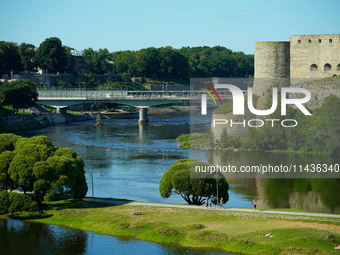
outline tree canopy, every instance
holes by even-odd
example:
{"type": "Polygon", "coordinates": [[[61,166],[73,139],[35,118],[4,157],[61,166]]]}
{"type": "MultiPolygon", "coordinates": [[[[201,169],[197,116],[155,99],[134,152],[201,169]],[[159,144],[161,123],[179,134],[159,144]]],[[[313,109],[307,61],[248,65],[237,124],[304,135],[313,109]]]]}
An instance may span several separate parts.
{"type": "Polygon", "coordinates": [[[0,87],[1,89],[0,96],[2,105],[8,105],[12,106],[14,110],[18,112],[18,109],[23,108],[28,108],[34,106],[36,101],[37,101],[38,95],[36,88],[36,83],[33,81],[22,79],[10,82],[1,83],[0,87]]]}
{"type": "Polygon", "coordinates": [[[24,70],[32,72],[37,72],[39,64],[35,51],[35,46],[31,44],[21,43],[18,48],[20,57],[21,57],[22,70],[24,70]]]}
{"type": "Polygon", "coordinates": [[[70,59],[71,61],[70,53],[62,44],[61,40],[56,37],[46,38],[40,45],[36,53],[40,63],[40,67],[47,70],[52,73],[64,73],[70,65],[70,59]]]}
{"type": "Polygon", "coordinates": [[[22,68],[21,58],[19,52],[19,48],[16,43],[12,42],[10,42],[0,41],[0,74],[5,73],[11,71],[20,71],[22,68]]]}
{"type": "Polygon", "coordinates": [[[89,48],[84,50],[82,56],[85,60],[86,64],[90,67],[91,72],[98,74],[103,74],[109,72],[113,68],[109,62],[108,62],[110,59],[109,52],[106,48],[102,49],[99,49],[98,51],[91,49],[93,48],[89,48]]]}
{"type": "MultiPolygon", "coordinates": [[[[134,51],[125,51],[109,52],[107,48],[96,50],[89,48],[84,50],[82,55],[92,74],[102,74],[111,72],[115,68],[116,74],[127,74],[131,77],[140,77],[166,79],[186,79],[200,77],[248,77],[254,75],[254,55],[248,55],[241,52],[235,52],[223,46],[183,47],[180,49],[175,49],[170,46],[160,47],[161,48],[150,47],[134,51]]],[[[72,73],[72,59],[69,47],[63,46],[61,40],[55,36],[44,40],[36,51],[35,45],[23,43],[19,46],[16,43],[0,41],[0,73],[5,73],[11,71],[19,72],[24,70],[31,71],[37,71],[37,68],[47,69],[51,73],[72,73]]]]}
{"type": "MultiPolygon", "coordinates": [[[[216,183],[216,179],[212,178],[190,178],[190,164],[201,165],[209,165],[205,163],[195,160],[185,159],[181,159],[173,164],[163,175],[160,182],[159,186],[160,194],[163,198],[169,198],[171,195],[173,193],[181,195],[184,200],[189,204],[202,205],[206,198],[213,198],[216,202],[217,190],[216,183]]],[[[229,188],[227,181],[223,178],[218,179],[218,187],[219,197],[223,197],[225,203],[229,200],[229,196],[228,192],[229,188]]]]}
{"type": "Polygon", "coordinates": [[[124,73],[128,73],[132,76],[143,76],[151,78],[176,79],[187,79],[197,77],[246,77],[254,75],[254,55],[247,55],[242,52],[234,52],[222,46],[208,47],[184,47],[178,50],[169,46],[159,48],[151,47],[137,51],[129,51],[115,52],[111,54],[116,66],[116,72],[120,74],[124,73]]]}
{"type": "Polygon", "coordinates": [[[70,148],[59,148],[53,145],[49,138],[45,136],[39,136],[28,138],[23,138],[19,136],[8,134],[0,134],[0,186],[2,190],[21,188],[25,194],[30,191],[34,193],[34,199],[40,206],[44,200],[51,200],[59,198],[68,198],[82,199],[87,193],[87,186],[85,177],[84,164],[83,160],[70,148]]]}

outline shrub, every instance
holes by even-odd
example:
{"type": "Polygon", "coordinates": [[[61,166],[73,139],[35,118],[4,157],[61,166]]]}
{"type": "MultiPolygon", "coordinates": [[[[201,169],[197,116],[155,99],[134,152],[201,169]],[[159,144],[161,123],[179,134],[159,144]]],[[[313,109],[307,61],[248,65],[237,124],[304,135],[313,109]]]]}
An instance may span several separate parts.
{"type": "Polygon", "coordinates": [[[5,190],[6,191],[1,191],[0,194],[0,213],[8,213],[8,209],[10,205],[9,196],[7,191],[5,190]]]}
{"type": "Polygon", "coordinates": [[[9,194],[9,199],[10,205],[8,209],[8,211],[12,214],[15,212],[25,211],[29,212],[32,211],[36,211],[38,210],[38,206],[36,202],[32,200],[29,196],[26,195],[13,192],[9,194]]]}

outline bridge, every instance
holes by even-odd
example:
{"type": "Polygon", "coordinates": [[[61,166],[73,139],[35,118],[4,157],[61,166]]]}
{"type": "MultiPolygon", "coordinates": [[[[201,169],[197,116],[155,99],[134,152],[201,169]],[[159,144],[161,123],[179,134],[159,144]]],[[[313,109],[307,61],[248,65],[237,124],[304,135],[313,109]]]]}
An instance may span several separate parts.
{"type": "MultiPolygon", "coordinates": [[[[42,90],[38,90],[38,99],[37,104],[46,105],[56,108],[58,113],[66,114],[66,108],[73,105],[91,103],[114,103],[132,106],[140,109],[140,121],[142,121],[144,116],[147,120],[147,112],[146,108],[153,106],[180,102],[182,103],[195,101],[199,102],[201,99],[201,94],[207,93],[201,90],[161,91],[138,91],[96,90],[72,89],[57,90],[47,89],[42,90]]],[[[228,89],[225,91],[218,91],[222,99],[231,99],[232,97],[228,89]]]]}

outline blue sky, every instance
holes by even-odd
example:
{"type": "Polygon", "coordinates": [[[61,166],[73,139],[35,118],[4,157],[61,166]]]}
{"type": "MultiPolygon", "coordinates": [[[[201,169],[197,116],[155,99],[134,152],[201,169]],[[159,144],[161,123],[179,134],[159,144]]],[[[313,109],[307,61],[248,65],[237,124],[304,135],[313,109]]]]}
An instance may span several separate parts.
{"type": "Polygon", "coordinates": [[[287,0],[283,1],[263,0],[214,0],[208,1],[174,0],[170,1],[160,0],[150,0],[146,1],[128,0],[124,1],[104,0],[91,1],[83,0],[61,0],[57,1],[47,0],[0,0],[0,40],[20,43],[24,42],[33,44],[38,47],[46,38],[57,37],[61,39],[64,45],[80,50],[91,47],[96,50],[100,48],[106,48],[111,52],[123,50],[137,50],[149,47],[156,47],[171,46],[175,48],[199,46],[223,46],[235,51],[242,51],[248,54],[254,54],[255,41],[287,41],[291,35],[308,34],[340,34],[339,18],[340,0],[287,0]]]}

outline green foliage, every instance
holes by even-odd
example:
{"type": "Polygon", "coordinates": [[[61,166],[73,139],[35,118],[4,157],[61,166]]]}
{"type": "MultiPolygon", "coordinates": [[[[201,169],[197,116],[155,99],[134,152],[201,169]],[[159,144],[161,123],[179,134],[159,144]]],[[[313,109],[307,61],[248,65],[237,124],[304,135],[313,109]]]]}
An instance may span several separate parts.
{"type": "Polygon", "coordinates": [[[35,192],[33,197],[40,207],[44,199],[51,200],[63,197],[67,197],[81,199],[86,195],[87,190],[87,186],[85,178],[84,163],[82,159],[70,148],[58,148],[52,144],[49,138],[45,136],[40,136],[28,138],[20,138],[6,134],[0,134],[0,142],[4,150],[0,155],[0,184],[4,190],[20,187],[24,192],[31,191],[35,192]]]}
{"type": "Polygon", "coordinates": [[[8,209],[10,205],[9,196],[8,192],[6,191],[8,190],[3,190],[5,191],[0,191],[0,213],[6,214],[7,212],[8,214],[8,209]]]}
{"type": "Polygon", "coordinates": [[[181,148],[190,148],[190,134],[184,134],[186,135],[182,135],[175,139],[178,141],[183,143],[178,146],[181,148]]]}
{"type": "Polygon", "coordinates": [[[9,213],[14,214],[12,213],[24,211],[30,212],[39,210],[38,209],[38,206],[36,202],[31,199],[30,197],[23,194],[19,194],[14,192],[11,192],[9,195],[9,202],[10,204],[8,209],[9,213]]]}
{"type": "Polygon", "coordinates": [[[21,137],[14,134],[0,134],[0,154],[6,151],[7,150],[9,151],[13,151],[15,147],[17,140],[21,137]]]}
{"type": "Polygon", "coordinates": [[[22,70],[22,67],[21,60],[19,52],[19,48],[16,43],[12,42],[10,42],[0,41],[0,74],[4,73],[8,73],[10,71],[18,71],[22,70]]]}
{"type": "Polygon", "coordinates": [[[1,189],[6,190],[10,187],[14,187],[14,183],[10,176],[8,172],[9,166],[15,155],[12,151],[7,151],[9,150],[2,152],[0,155],[0,184],[2,185],[1,189]]]}
{"type": "Polygon", "coordinates": [[[254,55],[246,55],[241,52],[233,52],[229,49],[220,46],[210,47],[184,47],[178,50],[168,47],[157,48],[151,47],[137,51],[125,51],[112,53],[112,59],[116,64],[116,72],[119,74],[128,73],[132,76],[141,76],[150,78],[173,79],[187,79],[195,77],[248,77],[254,75],[254,55]]]}
{"type": "MultiPolygon", "coordinates": [[[[190,164],[193,164],[203,166],[209,166],[206,163],[195,160],[185,159],[181,159],[173,164],[163,175],[159,185],[160,195],[164,198],[170,197],[172,193],[180,194],[185,201],[189,204],[203,205],[205,198],[216,197],[216,180],[212,178],[190,178],[190,164]]],[[[223,196],[225,202],[229,201],[229,196],[228,192],[229,188],[227,181],[224,179],[219,179],[218,183],[219,187],[219,192],[220,196],[223,196]]]]}
{"type": "Polygon", "coordinates": [[[178,51],[188,58],[189,64],[189,73],[190,77],[247,77],[254,74],[254,55],[247,55],[242,52],[232,52],[232,50],[226,48],[221,46],[209,47],[205,46],[203,47],[183,47],[178,51]]]}
{"type": "Polygon", "coordinates": [[[91,48],[89,48],[84,50],[82,55],[85,60],[86,63],[89,67],[92,73],[99,74],[103,74],[109,72],[111,67],[110,66],[108,62],[109,58],[109,53],[107,49],[106,48],[96,51],[91,48]]]}
{"type": "MultiPolygon", "coordinates": [[[[306,116],[299,110],[287,106],[287,114],[284,119],[295,119],[299,124],[293,128],[285,128],[277,123],[274,126],[268,125],[256,129],[250,128],[246,136],[243,140],[243,144],[246,148],[256,150],[286,150],[312,152],[319,152],[326,153],[330,155],[340,155],[340,141],[338,138],[340,135],[340,126],[337,124],[340,123],[340,99],[334,95],[331,95],[325,98],[320,108],[314,111],[311,116],[306,116]]],[[[278,108],[275,112],[267,117],[269,119],[282,119],[280,106],[279,102],[278,108]]]]}
{"type": "Polygon", "coordinates": [[[124,82],[131,82],[131,76],[127,73],[123,72],[125,73],[122,73],[121,78],[124,82]]]}
{"type": "Polygon", "coordinates": [[[190,134],[184,134],[186,135],[182,135],[175,139],[178,141],[181,142],[186,141],[190,141],[190,134]]]}
{"type": "Polygon", "coordinates": [[[38,60],[36,56],[35,50],[35,46],[31,44],[21,43],[19,46],[18,51],[19,49],[19,54],[21,58],[22,69],[26,71],[36,72],[38,69],[39,64],[38,60]]]}
{"type": "Polygon", "coordinates": [[[20,212],[25,211],[30,212],[39,210],[36,202],[32,200],[32,198],[23,194],[21,194],[14,192],[8,193],[7,190],[3,190],[5,191],[0,191],[0,213],[6,214],[8,212],[12,214],[16,212],[20,212]]]}
{"type": "Polygon", "coordinates": [[[38,95],[36,88],[36,83],[29,80],[22,79],[11,82],[6,82],[1,84],[1,90],[0,94],[2,103],[4,105],[10,105],[18,112],[18,108],[28,108],[34,106],[36,101],[37,101],[38,95]]]}
{"type": "Polygon", "coordinates": [[[40,63],[40,67],[47,70],[51,73],[63,73],[67,70],[70,65],[71,58],[69,52],[62,44],[61,40],[56,37],[46,38],[40,45],[36,53],[36,55],[40,63]]]}
{"type": "Polygon", "coordinates": [[[58,87],[66,87],[66,83],[61,80],[57,80],[55,86],[58,87]]]}
{"type": "Polygon", "coordinates": [[[96,117],[96,121],[99,122],[101,121],[101,117],[99,112],[96,117]]]}

